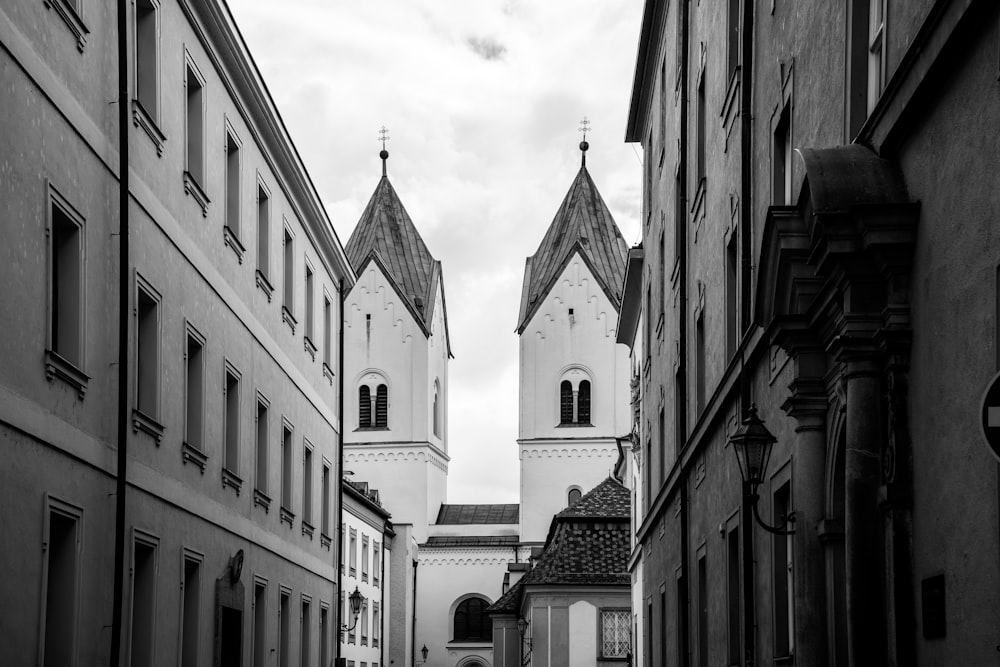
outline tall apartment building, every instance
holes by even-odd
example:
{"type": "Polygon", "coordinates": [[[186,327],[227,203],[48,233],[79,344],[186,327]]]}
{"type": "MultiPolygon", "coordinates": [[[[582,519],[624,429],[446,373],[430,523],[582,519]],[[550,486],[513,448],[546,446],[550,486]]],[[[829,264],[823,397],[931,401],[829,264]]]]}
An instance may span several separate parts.
{"type": "Polygon", "coordinates": [[[642,407],[638,432],[641,488],[633,571],[639,573],[637,665],[902,665],[995,663],[1000,607],[998,467],[980,432],[981,396],[999,363],[1000,241],[995,220],[1000,200],[991,178],[1000,154],[996,139],[1000,8],[983,1],[842,0],[804,5],[786,0],[646,0],[626,138],[644,149],[641,280],[626,281],[619,338],[633,347],[642,407]],[[757,521],[744,497],[732,440],[753,406],[776,441],[760,488],[757,521]],[[795,531],[791,535],[766,532],[760,522],[795,531]]]}
{"type": "Polygon", "coordinates": [[[113,613],[118,395],[125,391],[128,421],[122,664],[328,665],[336,649],[338,493],[337,335],[340,284],[350,289],[355,276],[308,175],[224,2],[135,0],[128,5],[129,283],[127,294],[118,292],[119,168],[116,4],[108,0],[18,0],[0,7],[0,85],[5,103],[0,123],[0,277],[6,289],[0,307],[5,333],[0,355],[1,525],[0,638],[8,664],[95,665],[109,663],[113,613]],[[128,300],[128,387],[118,387],[117,316],[120,299],[128,300]]]}

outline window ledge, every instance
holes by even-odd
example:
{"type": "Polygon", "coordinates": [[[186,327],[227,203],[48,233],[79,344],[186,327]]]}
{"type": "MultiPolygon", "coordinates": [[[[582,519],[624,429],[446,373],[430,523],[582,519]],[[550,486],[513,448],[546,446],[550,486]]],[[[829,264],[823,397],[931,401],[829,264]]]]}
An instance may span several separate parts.
{"type": "Polygon", "coordinates": [[[138,409],[133,409],[132,413],[133,421],[133,431],[137,432],[141,431],[153,436],[157,445],[159,445],[164,432],[164,426],[160,424],[154,419],[138,409]]]}
{"type": "Polygon", "coordinates": [[[291,527],[294,522],[295,514],[285,507],[283,505],[280,509],[280,521],[286,523],[291,527]]]}
{"type": "Polygon", "coordinates": [[[330,550],[332,542],[331,537],[321,531],[320,538],[321,547],[330,550]]]}
{"type": "Polygon", "coordinates": [[[89,33],[88,29],[75,9],[65,0],[45,0],[44,4],[47,9],[54,9],[67,26],[76,39],[78,52],[83,53],[86,42],[86,38],[89,33]]]}
{"type": "Polygon", "coordinates": [[[446,648],[460,648],[464,649],[479,648],[488,648],[492,647],[492,642],[484,640],[476,639],[464,640],[466,639],[452,639],[447,643],[446,648]]]}
{"type": "Polygon", "coordinates": [[[316,355],[318,349],[312,341],[310,337],[307,334],[304,338],[304,349],[310,356],[313,362],[315,361],[316,355]]]}
{"type": "Polygon", "coordinates": [[[366,646],[368,645],[368,641],[366,637],[362,637],[361,640],[360,645],[362,646],[366,646]]]}
{"type": "Polygon", "coordinates": [[[362,575],[361,579],[363,583],[367,583],[368,581],[368,574],[363,572],[362,575]]]}
{"type": "Polygon", "coordinates": [[[259,489],[254,489],[253,496],[254,505],[258,505],[262,507],[267,514],[271,503],[271,498],[265,493],[259,489]]]}
{"type": "Polygon", "coordinates": [[[273,291],[273,287],[268,279],[260,269],[257,269],[255,273],[256,277],[256,284],[265,294],[269,303],[271,300],[273,291]]]}
{"type": "Polygon", "coordinates": [[[334,373],[328,364],[325,361],[323,364],[323,377],[327,379],[332,387],[334,380],[334,373]]]}
{"type": "Polygon", "coordinates": [[[228,487],[233,488],[238,497],[240,494],[243,480],[234,472],[224,466],[222,469],[222,479],[223,487],[228,487]]]}
{"type": "Polygon", "coordinates": [[[205,192],[191,173],[185,170],[183,174],[185,193],[192,196],[200,206],[202,211],[203,217],[207,217],[207,207],[210,201],[205,192]]]}
{"type": "Polygon", "coordinates": [[[288,324],[293,334],[294,334],[297,322],[296,320],[287,306],[283,305],[282,308],[282,321],[288,324]]]}
{"type": "Polygon", "coordinates": [[[592,428],[593,424],[588,422],[586,423],[561,423],[556,426],[556,428],[592,428]]]}
{"type": "Polygon", "coordinates": [[[784,654],[786,655],[774,656],[773,659],[773,665],[790,665],[794,663],[794,654],[784,654]]]}
{"type": "Polygon", "coordinates": [[[148,136],[155,146],[158,157],[162,157],[163,151],[163,145],[166,139],[164,135],[150,115],[138,100],[134,99],[132,101],[133,122],[135,126],[141,128],[148,136]]]}
{"type": "Polygon", "coordinates": [[[359,427],[353,430],[354,432],[375,431],[389,431],[390,429],[386,426],[370,426],[366,427],[359,427]]]}
{"type": "Polygon", "coordinates": [[[301,526],[302,534],[312,539],[314,534],[314,527],[308,521],[302,520],[301,526]]]}
{"type": "Polygon", "coordinates": [[[349,576],[357,578],[356,577],[356,567],[350,567],[348,571],[349,575],[349,576]]]}
{"type": "Polygon", "coordinates": [[[201,473],[204,474],[208,457],[205,453],[195,446],[185,441],[182,444],[182,459],[185,464],[189,462],[194,464],[199,468],[201,473]]]}
{"type": "Polygon", "coordinates": [[[733,70],[728,84],[727,91],[720,114],[723,126],[728,127],[735,115],[735,110],[739,107],[735,102],[739,99],[738,92],[740,88],[741,72],[740,66],[736,66],[733,70]]]}
{"type": "Polygon", "coordinates": [[[237,257],[239,263],[242,264],[245,253],[245,248],[239,239],[235,231],[230,226],[225,225],[223,230],[224,236],[224,243],[233,250],[237,257]]]}
{"type": "Polygon", "coordinates": [[[46,378],[50,381],[57,378],[67,383],[77,391],[80,400],[84,399],[90,377],[75,365],[53,350],[45,350],[45,368],[46,378]]]}

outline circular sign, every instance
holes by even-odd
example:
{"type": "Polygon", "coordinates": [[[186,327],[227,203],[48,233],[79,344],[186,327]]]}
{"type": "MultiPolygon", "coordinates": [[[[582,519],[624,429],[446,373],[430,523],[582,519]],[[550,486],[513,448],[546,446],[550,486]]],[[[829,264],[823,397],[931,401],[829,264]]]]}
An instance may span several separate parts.
{"type": "Polygon", "coordinates": [[[981,420],[983,436],[993,455],[1000,461],[1000,373],[997,373],[990,381],[983,395],[981,406],[981,420]]]}

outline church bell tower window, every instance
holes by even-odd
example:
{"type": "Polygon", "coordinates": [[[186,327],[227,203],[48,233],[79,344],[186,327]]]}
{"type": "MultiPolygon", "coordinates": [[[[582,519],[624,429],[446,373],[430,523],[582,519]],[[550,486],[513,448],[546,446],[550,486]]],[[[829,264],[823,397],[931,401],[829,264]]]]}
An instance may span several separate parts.
{"type": "Polygon", "coordinates": [[[580,382],[577,399],[577,423],[582,424],[590,424],[591,420],[591,386],[589,381],[585,380],[580,382]]]}
{"type": "Polygon", "coordinates": [[[560,386],[560,424],[569,424],[573,423],[574,406],[572,385],[569,380],[563,380],[560,386]]]}
{"type": "Polygon", "coordinates": [[[388,397],[387,386],[384,384],[379,384],[376,391],[375,412],[375,422],[374,426],[377,428],[387,428],[388,402],[388,397]]]}
{"type": "Polygon", "coordinates": [[[371,401],[370,390],[367,385],[362,385],[359,390],[359,428],[366,428],[371,427],[371,401]]]}

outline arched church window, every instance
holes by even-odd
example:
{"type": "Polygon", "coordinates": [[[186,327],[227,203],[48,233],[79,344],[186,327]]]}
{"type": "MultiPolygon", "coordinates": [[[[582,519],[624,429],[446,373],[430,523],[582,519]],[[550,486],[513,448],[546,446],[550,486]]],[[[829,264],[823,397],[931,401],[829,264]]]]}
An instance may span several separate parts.
{"type": "Polygon", "coordinates": [[[441,434],[440,423],[441,423],[440,406],[440,385],[438,380],[435,380],[434,386],[433,407],[433,431],[434,435],[440,438],[441,434]]]}
{"type": "Polygon", "coordinates": [[[485,612],[488,604],[484,598],[473,597],[465,600],[459,604],[454,613],[454,630],[453,641],[492,641],[492,622],[485,612]]]}
{"type": "Polygon", "coordinates": [[[371,414],[372,408],[371,403],[370,388],[366,385],[362,385],[359,389],[359,428],[366,428],[371,427],[371,414]]]}
{"type": "Polygon", "coordinates": [[[571,424],[574,420],[573,392],[570,380],[563,380],[560,385],[560,424],[571,424]]]}
{"type": "Polygon", "coordinates": [[[571,506],[578,502],[582,496],[582,491],[578,488],[573,488],[569,489],[568,496],[568,506],[571,506]]]}
{"type": "Polygon", "coordinates": [[[581,424],[590,424],[591,420],[591,383],[587,380],[582,380],[579,386],[578,393],[577,422],[581,424]]]}
{"type": "Polygon", "coordinates": [[[386,384],[379,384],[376,391],[375,412],[375,427],[379,427],[383,428],[387,427],[388,403],[388,393],[386,384]]]}

